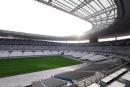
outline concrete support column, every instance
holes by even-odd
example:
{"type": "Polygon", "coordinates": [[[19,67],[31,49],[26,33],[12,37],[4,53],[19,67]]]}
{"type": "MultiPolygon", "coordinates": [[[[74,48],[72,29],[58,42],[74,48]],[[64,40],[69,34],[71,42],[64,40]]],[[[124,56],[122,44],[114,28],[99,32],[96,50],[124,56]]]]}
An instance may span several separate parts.
{"type": "Polygon", "coordinates": [[[98,38],[96,37],[91,38],[89,39],[90,43],[97,43],[98,42],[98,38]]]}

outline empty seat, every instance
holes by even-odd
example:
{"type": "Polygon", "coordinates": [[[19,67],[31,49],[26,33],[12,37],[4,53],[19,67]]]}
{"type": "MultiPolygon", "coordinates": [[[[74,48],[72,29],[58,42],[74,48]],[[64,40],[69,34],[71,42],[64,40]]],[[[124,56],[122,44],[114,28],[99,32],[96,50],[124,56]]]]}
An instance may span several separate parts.
{"type": "Polygon", "coordinates": [[[96,83],[94,83],[88,86],[89,87],[100,87],[100,85],[96,83]]]}
{"type": "Polygon", "coordinates": [[[123,84],[117,81],[112,82],[110,85],[106,86],[108,87],[125,87],[125,84],[123,84]]]}
{"type": "Polygon", "coordinates": [[[106,85],[105,86],[109,84],[108,83],[115,79],[116,78],[120,75],[127,71],[127,69],[125,68],[123,68],[113,73],[106,77],[101,80],[101,85],[104,85],[102,86],[106,85]]]}

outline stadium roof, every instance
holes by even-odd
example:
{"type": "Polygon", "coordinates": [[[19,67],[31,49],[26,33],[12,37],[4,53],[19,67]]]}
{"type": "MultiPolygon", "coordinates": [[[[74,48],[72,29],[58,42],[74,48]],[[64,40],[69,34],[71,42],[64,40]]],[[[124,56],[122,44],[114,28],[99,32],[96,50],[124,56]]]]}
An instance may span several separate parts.
{"type": "MultiPolygon", "coordinates": [[[[128,0],[35,0],[37,1],[50,6],[56,8],[60,10],[78,17],[84,20],[91,22],[93,25],[93,29],[91,30],[86,32],[80,39],[87,39],[93,37],[105,37],[118,35],[129,34],[130,31],[129,28],[130,19],[129,21],[130,15],[130,11],[128,10],[130,7],[130,1],[128,0]]],[[[78,40],[77,37],[73,36],[63,37],[55,37],[42,35],[38,35],[14,32],[6,31],[0,31],[1,35],[5,35],[5,37],[8,33],[8,36],[16,36],[22,38],[20,37],[26,38],[50,40],[78,40]]]]}
{"type": "Polygon", "coordinates": [[[93,25],[93,31],[96,32],[94,31],[99,31],[103,29],[105,29],[109,26],[114,22],[118,15],[116,3],[115,4],[114,0],[36,0],[38,1],[53,7],[66,12],[73,15],[78,17],[84,20],[91,22],[93,25]]]}

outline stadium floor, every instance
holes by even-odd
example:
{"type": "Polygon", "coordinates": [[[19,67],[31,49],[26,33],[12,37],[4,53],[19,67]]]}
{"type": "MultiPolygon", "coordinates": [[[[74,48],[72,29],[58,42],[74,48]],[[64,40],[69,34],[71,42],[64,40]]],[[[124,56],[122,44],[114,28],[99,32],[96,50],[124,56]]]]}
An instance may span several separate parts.
{"type": "Polygon", "coordinates": [[[28,73],[39,71],[41,71],[51,69],[62,67],[73,65],[81,63],[80,62],[75,60],[69,59],[65,57],[61,56],[45,56],[43,57],[30,57],[22,58],[8,59],[4,59],[0,60],[0,77],[6,77],[16,75],[28,73]]]}

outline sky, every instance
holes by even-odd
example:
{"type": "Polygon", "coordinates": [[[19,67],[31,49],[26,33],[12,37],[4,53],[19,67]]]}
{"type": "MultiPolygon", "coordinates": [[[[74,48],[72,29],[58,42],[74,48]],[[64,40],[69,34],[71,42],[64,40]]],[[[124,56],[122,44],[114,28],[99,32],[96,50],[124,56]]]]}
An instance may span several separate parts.
{"type": "Polygon", "coordinates": [[[90,23],[79,18],[53,8],[46,5],[38,2],[34,0],[0,0],[0,29],[3,30],[17,31],[19,32],[30,33],[43,35],[58,36],[68,36],[75,35],[79,36],[83,34],[86,31],[90,30],[92,27],[91,23],[90,23]]]}

